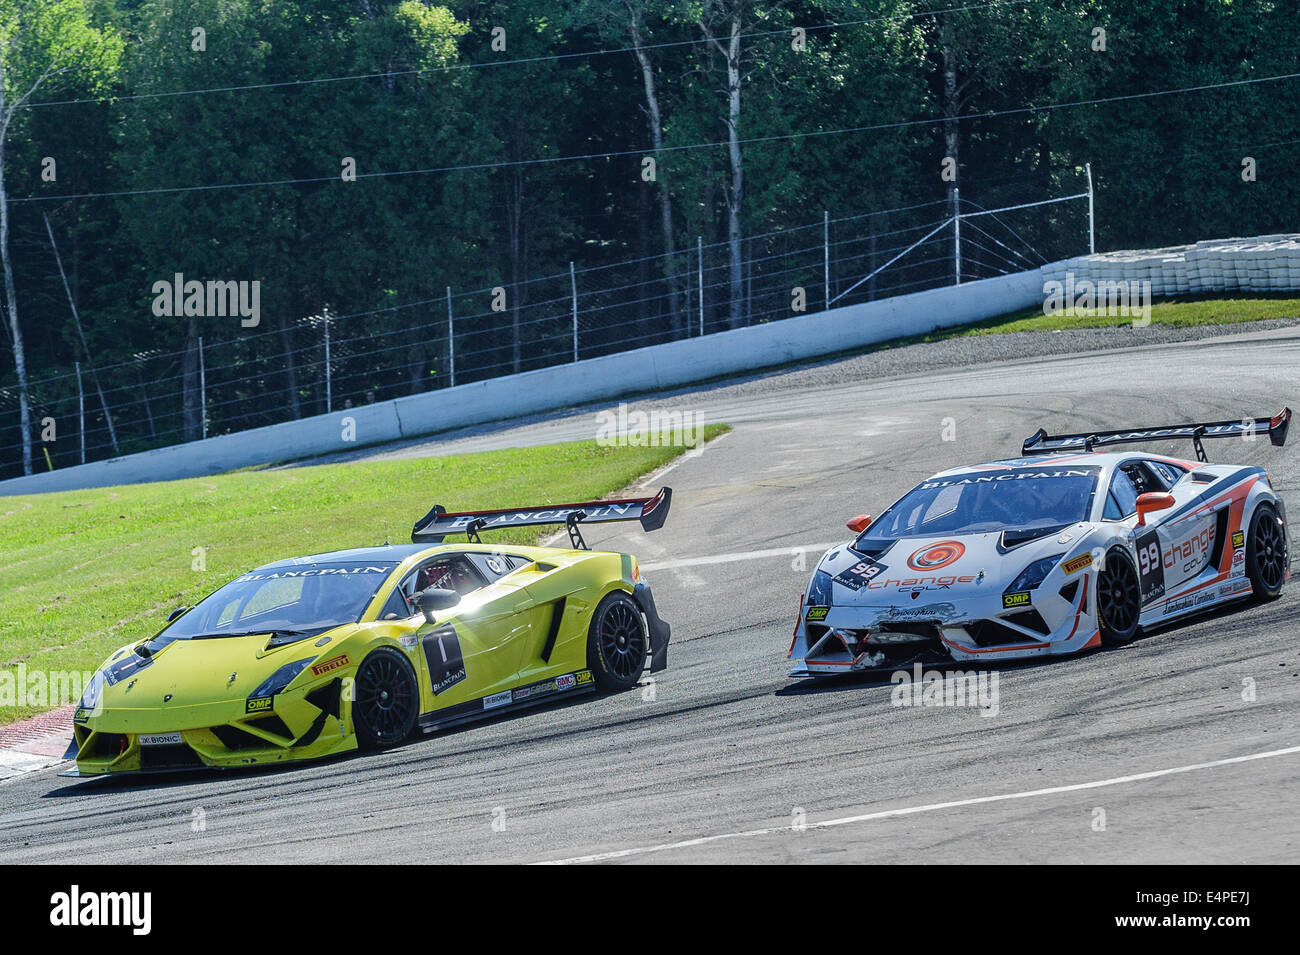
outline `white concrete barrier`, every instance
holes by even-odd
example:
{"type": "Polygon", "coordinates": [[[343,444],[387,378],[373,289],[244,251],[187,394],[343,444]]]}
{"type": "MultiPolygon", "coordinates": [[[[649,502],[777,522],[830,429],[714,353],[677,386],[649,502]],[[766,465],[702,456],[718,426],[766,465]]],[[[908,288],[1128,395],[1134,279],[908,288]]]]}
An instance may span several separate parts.
{"type": "Polygon", "coordinates": [[[607,399],[645,393],[825,355],[992,317],[1042,303],[1043,269],[949,286],[526,372],[187,443],[0,482],[0,495],[24,494],[195,477],[393,441],[607,399]],[[344,440],[350,418],[356,440],[344,440]]]}

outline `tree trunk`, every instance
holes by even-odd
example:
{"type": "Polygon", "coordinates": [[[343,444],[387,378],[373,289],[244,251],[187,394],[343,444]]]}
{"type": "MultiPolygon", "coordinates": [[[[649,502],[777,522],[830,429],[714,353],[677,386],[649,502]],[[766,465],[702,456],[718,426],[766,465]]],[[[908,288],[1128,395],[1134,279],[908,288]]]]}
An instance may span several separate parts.
{"type": "MultiPolygon", "coordinates": [[[[0,260],[3,266],[7,312],[12,339],[15,366],[19,391],[21,440],[23,473],[27,475],[32,474],[32,443],[28,380],[24,345],[19,321],[15,290],[15,284],[9,245],[10,227],[7,193],[4,172],[5,155],[4,148],[4,135],[0,132],[0,260]]],[[[5,107],[3,95],[3,73],[0,73],[0,115],[4,115],[5,107]]]]}
{"type": "Polygon", "coordinates": [[[641,70],[652,144],[655,153],[656,169],[656,187],[659,203],[664,255],[664,268],[669,290],[669,301],[673,338],[681,337],[684,330],[685,306],[680,300],[681,282],[676,270],[676,258],[674,254],[674,236],[671,198],[661,163],[662,137],[662,117],[653,68],[643,44],[640,15],[634,8],[630,13],[630,27],[634,51],[641,70]]]}
{"type": "Polygon", "coordinates": [[[945,156],[953,160],[953,180],[948,183],[947,192],[950,216],[958,215],[958,206],[959,134],[957,118],[961,109],[957,89],[957,67],[951,18],[945,15],[942,20],[940,41],[943,64],[943,99],[942,108],[945,156]]]}
{"type": "Polygon", "coordinates": [[[202,438],[202,398],[199,391],[198,318],[191,317],[187,323],[187,340],[182,366],[182,428],[185,441],[193,441],[202,438]]]}
{"type": "Polygon", "coordinates": [[[726,58],[728,88],[728,152],[731,171],[731,184],[727,194],[728,208],[728,232],[730,275],[730,328],[737,328],[743,324],[743,267],[741,215],[743,195],[743,171],[739,130],[741,106],[741,66],[740,62],[741,8],[737,3],[730,21],[730,35],[726,58]]]}

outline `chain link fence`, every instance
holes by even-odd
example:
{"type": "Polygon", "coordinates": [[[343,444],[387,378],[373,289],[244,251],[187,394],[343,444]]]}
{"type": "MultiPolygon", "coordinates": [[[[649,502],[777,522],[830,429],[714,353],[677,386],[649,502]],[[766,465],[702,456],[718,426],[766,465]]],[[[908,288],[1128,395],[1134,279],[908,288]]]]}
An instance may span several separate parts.
{"type": "MultiPolygon", "coordinates": [[[[209,331],[185,350],[142,352],[110,364],[75,363],[30,381],[36,471],[57,468],[632,349],[779,320],[824,309],[1032,268],[1085,247],[1089,222],[1077,203],[1057,208],[1048,220],[1037,207],[987,210],[962,199],[956,231],[947,199],[902,208],[820,220],[740,240],[738,264],[729,243],[698,241],[671,254],[581,268],[471,292],[448,289],[443,297],[371,311],[335,314],[328,310],[285,323],[263,320],[258,328],[230,327],[221,338],[209,331]]],[[[0,387],[0,478],[22,474],[16,387],[0,387]]]]}

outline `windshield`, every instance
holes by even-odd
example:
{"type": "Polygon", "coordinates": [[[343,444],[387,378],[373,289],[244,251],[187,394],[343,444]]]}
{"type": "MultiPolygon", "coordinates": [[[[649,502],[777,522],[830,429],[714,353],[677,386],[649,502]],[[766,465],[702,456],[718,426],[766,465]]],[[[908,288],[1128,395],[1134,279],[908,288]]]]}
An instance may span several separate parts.
{"type": "Polygon", "coordinates": [[[923,482],[897,502],[858,538],[858,545],[907,537],[969,534],[1001,531],[1010,529],[1046,531],[1088,519],[1100,469],[1095,467],[1049,468],[1008,468],[1004,470],[983,470],[952,475],[923,482]]]}
{"type": "Polygon", "coordinates": [[[262,570],[243,575],[214,592],[162,631],[159,636],[168,639],[180,639],[285,632],[292,636],[314,634],[347,623],[357,622],[378,590],[397,565],[393,563],[370,565],[351,563],[331,563],[262,570]]]}

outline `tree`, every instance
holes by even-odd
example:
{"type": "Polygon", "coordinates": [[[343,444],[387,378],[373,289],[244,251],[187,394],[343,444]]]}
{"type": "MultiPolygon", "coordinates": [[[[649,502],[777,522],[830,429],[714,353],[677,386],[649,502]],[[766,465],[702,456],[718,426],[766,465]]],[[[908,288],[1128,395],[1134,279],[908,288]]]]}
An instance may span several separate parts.
{"type": "Polygon", "coordinates": [[[0,265],[3,271],[6,312],[18,382],[23,474],[32,474],[32,438],[27,366],[10,246],[10,208],[5,163],[6,149],[11,129],[21,121],[34,94],[61,75],[79,71],[86,79],[84,88],[95,92],[107,88],[115,76],[124,41],[110,30],[98,27],[88,0],[0,0],[0,265]]]}

